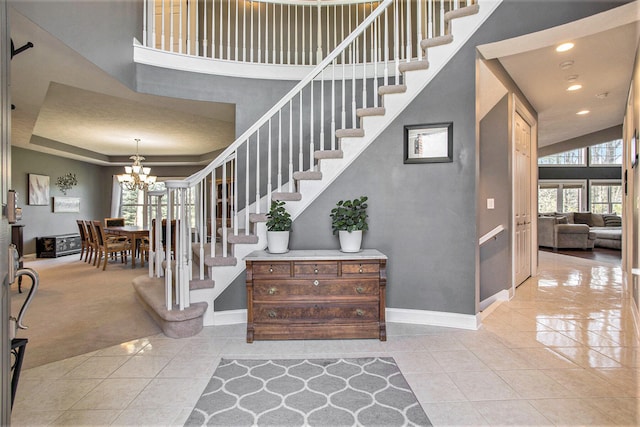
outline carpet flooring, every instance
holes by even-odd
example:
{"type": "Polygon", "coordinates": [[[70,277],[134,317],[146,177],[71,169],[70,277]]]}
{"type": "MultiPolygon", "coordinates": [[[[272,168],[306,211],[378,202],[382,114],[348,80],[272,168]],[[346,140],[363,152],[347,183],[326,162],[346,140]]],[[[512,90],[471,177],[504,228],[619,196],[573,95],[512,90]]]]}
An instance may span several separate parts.
{"type": "Polygon", "coordinates": [[[222,359],[211,379],[186,422],[185,426],[208,425],[231,426],[354,426],[423,426],[432,425],[392,357],[368,357],[343,359],[296,359],[262,360],[222,359]]]}
{"type": "MultiPolygon", "coordinates": [[[[22,321],[29,329],[18,331],[17,337],[28,338],[23,369],[27,369],[122,343],[134,339],[159,334],[161,330],[136,300],[131,279],[148,272],[138,266],[134,269],[117,261],[110,261],[105,271],[79,260],[79,255],[70,255],[54,259],[25,259],[25,266],[37,271],[40,278],[39,288],[22,321]]],[[[18,294],[17,283],[11,286],[12,315],[17,316],[31,285],[30,278],[23,278],[23,294],[18,294]]]]}

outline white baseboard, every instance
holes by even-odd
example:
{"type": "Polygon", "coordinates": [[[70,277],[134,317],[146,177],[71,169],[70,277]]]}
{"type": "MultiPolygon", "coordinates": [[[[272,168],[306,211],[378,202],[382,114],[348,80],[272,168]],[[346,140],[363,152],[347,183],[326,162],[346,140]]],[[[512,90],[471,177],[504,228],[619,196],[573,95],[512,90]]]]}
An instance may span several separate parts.
{"type": "MultiPolygon", "coordinates": [[[[404,323],[426,325],[475,330],[479,328],[479,321],[476,315],[467,315],[456,313],[451,313],[420,310],[386,308],[386,321],[391,322],[404,323]]],[[[227,325],[245,323],[247,316],[247,309],[239,309],[237,310],[231,310],[214,312],[214,325],[227,325]]]]}
{"type": "Polygon", "coordinates": [[[511,293],[510,290],[504,289],[480,302],[479,305],[480,312],[484,311],[493,304],[497,302],[509,301],[511,297],[511,293]]]}
{"type": "Polygon", "coordinates": [[[425,310],[386,308],[386,321],[391,322],[437,326],[473,330],[477,330],[480,324],[479,319],[476,315],[468,315],[456,313],[429,311],[425,310]]]}
{"type": "Polygon", "coordinates": [[[228,310],[224,311],[214,312],[214,325],[218,326],[223,325],[230,325],[235,324],[246,323],[247,319],[247,309],[238,309],[236,310],[228,310]]]}

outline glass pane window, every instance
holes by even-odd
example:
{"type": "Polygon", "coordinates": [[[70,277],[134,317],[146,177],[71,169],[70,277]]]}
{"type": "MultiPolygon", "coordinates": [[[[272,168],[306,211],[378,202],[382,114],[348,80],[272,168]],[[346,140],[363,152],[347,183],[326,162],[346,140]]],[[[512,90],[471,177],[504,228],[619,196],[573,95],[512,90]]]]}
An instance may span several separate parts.
{"type": "Polygon", "coordinates": [[[592,146],[589,149],[589,161],[590,165],[622,165],[622,155],[623,147],[622,138],[617,140],[611,141],[605,143],[592,146]]]}
{"type": "Polygon", "coordinates": [[[538,212],[542,213],[557,212],[568,212],[583,211],[586,207],[586,181],[582,180],[578,181],[555,182],[551,181],[540,180],[538,192],[538,212]]]}
{"type": "Polygon", "coordinates": [[[586,149],[577,149],[568,151],[547,156],[541,157],[538,160],[538,165],[543,166],[586,166],[586,149]]]}
{"type": "MultiPolygon", "coordinates": [[[[131,190],[122,187],[121,204],[121,216],[125,218],[125,225],[131,225],[144,226],[145,193],[144,191],[136,189],[131,190]]],[[[165,186],[163,182],[156,182],[152,189],[155,190],[165,190],[165,186]]],[[[163,206],[163,214],[166,218],[166,202],[163,206]]]]}
{"type": "Polygon", "coordinates": [[[622,209],[622,187],[619,181],[613,182],[592,182],[590,186],[590,198],[591,212],[603,214],[614,214],[621,215],[622,209]]]}

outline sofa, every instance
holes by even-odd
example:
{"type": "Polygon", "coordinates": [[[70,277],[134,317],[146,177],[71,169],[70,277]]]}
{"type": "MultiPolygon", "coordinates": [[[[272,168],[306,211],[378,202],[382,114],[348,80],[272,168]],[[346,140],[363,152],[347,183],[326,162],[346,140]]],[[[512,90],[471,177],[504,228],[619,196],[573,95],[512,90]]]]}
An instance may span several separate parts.
{"type": "Polygon", "coordinates": [[[621,249],[622,230],[620,217],[613,214],[596,214],[588,212],[572,212],[564,213],[555,212],[539,214],[538,220],[538,245],[555,249],[591,249],[595,247],[601,247],[615,249],[621,249]]]}

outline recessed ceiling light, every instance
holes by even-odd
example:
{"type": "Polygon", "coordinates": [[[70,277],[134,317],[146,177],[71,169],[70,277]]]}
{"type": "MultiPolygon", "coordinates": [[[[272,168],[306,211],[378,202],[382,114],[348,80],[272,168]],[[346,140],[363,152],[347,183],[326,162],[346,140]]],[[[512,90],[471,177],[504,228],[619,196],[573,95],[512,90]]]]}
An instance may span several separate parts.
{"type": "Polygon", "coordinates": [[[582,85],[580,84],[573,84],[567,88],[567,91],[574,91],[578,90],[582,88],[582,85]]]}
{"type": "Polygon", "coordinates": [[[574,43],[568,42],[566,43],[560,44],[560,45],[556,47],[556,51],[559,52],[564,52],[569,50],[573,48],[574,47],[574,43]]]}
{"type": "Polygon", "coordinates": [[[568,60],[560,63],[559,66],[562,70],[565,70],[570,68],[573,66],[574,62],[573,60],[568,60]]]}
{"type": "Polygon", "coordinates": [[[590,111],[588,110],[582,110],[576,113],[578,115],[585,115],[590,113],[590,111]]]}

